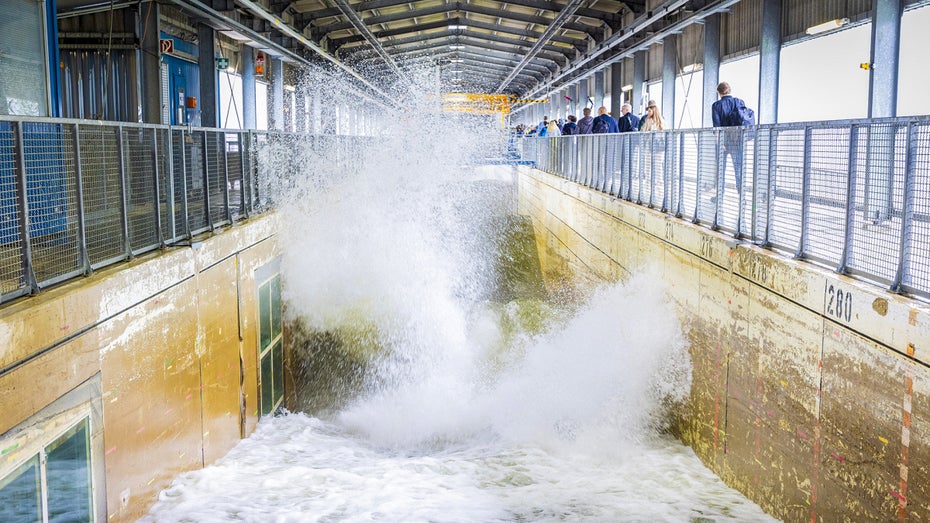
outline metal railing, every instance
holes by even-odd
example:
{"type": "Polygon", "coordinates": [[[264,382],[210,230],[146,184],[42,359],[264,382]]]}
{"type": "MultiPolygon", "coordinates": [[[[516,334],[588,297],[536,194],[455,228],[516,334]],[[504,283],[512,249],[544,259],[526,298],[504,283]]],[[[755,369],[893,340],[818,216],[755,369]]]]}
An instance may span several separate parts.
{"type": "Polygon", "coordinates": [[[660,132],[532,138],[520,140],[522,158],[535,161],[538,168],[603,192],[662,211],[807,260],[886,285],[891,290],[930,297],[930,117],[905,118],[768,125],[754,127],[680,130],[660,132]]]}
{"type": "MultiPolygon", "coordinates": [[[[229,130],[76,120],[0,117],[0,303],[93,271],[233,223],[270,208],[266,181],[281,174],[258,164],[258,151],[263,144],[282,141],[292,143],[324,138],[273,132],[229,130]]],[[[299,154],[289,154],[284,162],[292,170],[299,169],[299,154]]]]}

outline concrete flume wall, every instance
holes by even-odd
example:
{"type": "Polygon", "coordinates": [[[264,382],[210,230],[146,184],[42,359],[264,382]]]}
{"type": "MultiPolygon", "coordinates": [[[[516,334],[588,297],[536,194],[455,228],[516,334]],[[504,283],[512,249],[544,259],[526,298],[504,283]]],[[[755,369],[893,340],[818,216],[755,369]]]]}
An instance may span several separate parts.
{"type": "Polygon", "coordinates": [[[781,255],[524,166],[519,176],[519,210],[533,219],[544,275],[551,282],[580,278],[613,281],[649,265],[665,281],[690,338],[694,380],[689,404],[675,431],[712,470],[772,514],[787,521],[930,521],[930,308],[874,286],[781,255]]]}
{"type": "Polygon", "coordinates": [[[98,521],[134,521],[144,514],[178,473],[207,465],[226,453],[240,438],[251,433],[258,421],[258,310],[255,271],[278,257],[277,218],[269,213],[193,242],[189,247],[174,247],[116,266],[9,305],[0,310],[0,333],[4,342],[0,354],[0,443],[4,460],[16,460],[18,452],[28,452],[58,424],[49,421],[85,403],[91,416],[93,458],[97,469],[95,492],[98,521]]]}

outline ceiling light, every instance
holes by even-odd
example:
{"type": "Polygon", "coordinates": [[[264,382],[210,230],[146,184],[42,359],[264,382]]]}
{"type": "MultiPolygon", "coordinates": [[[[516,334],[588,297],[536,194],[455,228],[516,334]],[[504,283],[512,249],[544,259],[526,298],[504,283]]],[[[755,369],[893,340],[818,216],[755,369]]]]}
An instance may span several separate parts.
{"type": "Polygon", "coordinates": [[[806,33],[809,35],[814,35],[826,32],[843,27],[849,23],[849,18],[842,18],[833,20],[817,25],[806,28],[806,33]]]}
{"type": "Polygon", "coordinates": [[[466,47],[463,45],[451,45],[450,44],[449,49],[454,50],[464,49],[466,47]]]}
{"type": "Polygon", "coordinates": [[[452,63],[460,63],[464,62],[464,59],[450,59],[449,62],[452,63]]]}
{"type": "Polygon", "coordinates": [[[454,25],[449,25],[448,28],[450,30],[462,30],[467,29],[467,25],[463,25],[453,24],[454,25]]]}
{"type": "Polygon", "coordinates": [[[632,91],[633,87],[633,86],[629,84],[621,87],[621,91],[624,92],[628,92],[632,91]]]}
{"type": "Polygon", "coordinates": [[[684,66],[681,71],[684,73],[690,73],[695,71],[699,69],[700,65],[696,63],[695,63],[684,66]]]}

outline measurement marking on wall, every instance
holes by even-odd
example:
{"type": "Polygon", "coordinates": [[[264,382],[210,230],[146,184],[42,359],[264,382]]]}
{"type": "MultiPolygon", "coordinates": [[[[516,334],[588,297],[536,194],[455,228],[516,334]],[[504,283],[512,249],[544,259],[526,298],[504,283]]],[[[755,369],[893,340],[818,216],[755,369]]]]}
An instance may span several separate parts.
{"type": "Polygon", "coordinates": [[[853,297],[851,292],[833,284],[829,284],[826,289],[826,295],[825,299],[826,305],[826,314],[832,318],[846,322],[850,322],[853,315],[853,297]]]}

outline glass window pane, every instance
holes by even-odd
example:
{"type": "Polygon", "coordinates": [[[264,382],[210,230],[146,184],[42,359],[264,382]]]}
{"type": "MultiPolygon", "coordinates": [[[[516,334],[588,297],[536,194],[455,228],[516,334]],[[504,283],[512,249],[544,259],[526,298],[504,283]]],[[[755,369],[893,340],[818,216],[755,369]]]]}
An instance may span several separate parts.
{"type": "Polygon", "coordinates": [[[39,462],[37,454],[8,476],[0,479],[0,521],[21,522],[37,522],[42,520],[41,512],[39,462]]]}
{"type": "Polygon", "coordinates": [[[0,19],[0,46],[2,57],[0,61],[0,77],[3,81],[0,85],[0,114],[31,116],[48,116],[47,62],[45,55],[43,2],[37,2],[33,0],[6,0],[3,4],[3,15],[0,19]]]}
{"type": "Polygon", "coordinates": [[[282,342],[279,340],[273,347],[271,355],[273,359],[273,370],[274,374],[273,379],[273,400],[275,404],[282,399],[284,394],[284,383],[283,360],[283,355],[282,342]]]}
{"type": "Polygon", "coordinates": [[[273,409],[274,402],[272,385],[273,380],[272,357],[273,351],[269,351],[261,360],[261,396],[262,414],[265,415],[271,413],[273,409]]]}
{"type": "Polygon", "coordinates": [[[88,421],[86,418],[46,448],[47,460],[46,464],[49,522],[55,523],[92,521],[91,503],[92,495],[92,483],[90,462],[88,421]]]}
{"type": "Polygon", "coordinates": [[[259,292],[260,326],[260,348],[263,352],[269,344],[272,338],[272,328],[271,305],[270,294],[271,286],[267,283],[260,287],[259,292]]]}
{"type": "Polygon", "coordinates": [[[281,291],[281,285],[280,276],[276,276],[271,282],[271,303],[272,339],[281,334],[282,330],[282,314],[281,291]]]}

